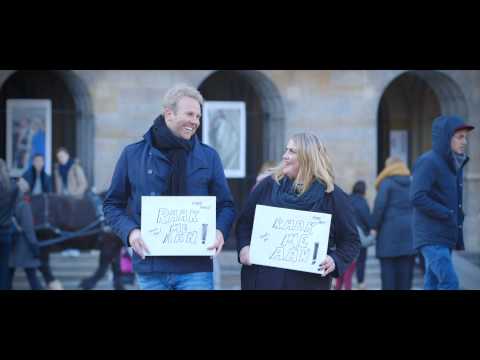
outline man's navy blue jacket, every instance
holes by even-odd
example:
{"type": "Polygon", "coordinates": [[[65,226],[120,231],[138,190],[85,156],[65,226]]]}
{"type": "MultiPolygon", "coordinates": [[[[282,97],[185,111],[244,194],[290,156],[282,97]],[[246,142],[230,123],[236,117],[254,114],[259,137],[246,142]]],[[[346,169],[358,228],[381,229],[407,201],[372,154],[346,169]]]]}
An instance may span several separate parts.
{"type": "Polygon", "coordinates": [[[465,124],[462,118],[451,116],[443,116],[436,119],[432,128],[432,150],[425,153],[418,159],[414,167],[410,197],[414,207],[413,220],[414,244],[416,248],[426,245],[441,244],[453,249],[464,250],[463,233],[462,229],[464,217],[462,201],[463,179],[463,168],[468,161],[468,156],[458,170],[456,167],[453,152],[451,148],[451,140],[456,129],[465,124]]]}
{"type": "MultiPolygon", "coordinates": [[[[141,219],[141,196],[161,196],[167,189],[167,185],[172,166],[166,155],[152,145],[151,128],[144,136],[144,140],[128,146],[124,149],[116,166],[112,180],[111,186],[104,201],[104,210],[106,219],[113,230],[123,241],[128,247],[128,236],[133,229],[140,229],[141,219]]],[[[218,153],[212,148],[201,143],[195,135],[193,150],[187,155],[186,175],[186,196],[216,196],[216,205],[217,209],[216,224],[217,229],[221,231],[226,242],[235,217],[235,213],[233,201],[218,153]]],[[[186,273],[197,272],[211,272],[213,268],[211,258],[206,256],[171,257],[167,256],[157,257],[147,256],[144,261],[134,252],[133,259],[133,270],[138,273],[161,272],[186,273]]]]}

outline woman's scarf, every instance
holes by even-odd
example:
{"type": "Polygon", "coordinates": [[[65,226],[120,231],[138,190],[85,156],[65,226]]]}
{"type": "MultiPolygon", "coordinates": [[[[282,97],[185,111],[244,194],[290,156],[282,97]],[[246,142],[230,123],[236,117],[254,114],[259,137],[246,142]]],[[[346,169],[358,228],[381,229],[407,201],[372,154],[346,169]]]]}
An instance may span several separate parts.
{"type": "Polygon", "coordinates": [[[74,159],[70,158],[65,165],[60,164],[59,167],[59,172],[61,176],[64,186],[67,187],[68,183],[68,173],[70,169],[74,163],[74,159]]]}
{"type": "Polygon", "coordinates": [[[326,188],[323,184],[318,181],[313,181],[308,190],[301,195],[297,194],[293,186],[293,181],[286,176],[281,179],[279,183],[274,182],[272,190],[272,205],[279,207],[307,211],[316,210],[320,205],[324,197],[326,188]]]}

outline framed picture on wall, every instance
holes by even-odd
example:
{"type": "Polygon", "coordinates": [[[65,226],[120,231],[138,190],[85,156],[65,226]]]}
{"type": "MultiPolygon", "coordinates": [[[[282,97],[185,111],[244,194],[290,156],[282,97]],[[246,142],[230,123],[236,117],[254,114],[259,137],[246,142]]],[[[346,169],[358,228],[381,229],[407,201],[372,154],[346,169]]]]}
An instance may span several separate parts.
{"type": "Polygon", "coordinates": [[[52,153],[51,149],[52,137],[52,104],[51,100],[27,99],[7,99],[7,122],[6,127],[7,143],[6,160],[12,176],[18,177],[31,166],[33,158],[36,154],[44,155],[46,172],[50,174],[52,153]]]}
{"type": "Polygon", "coordinates": [[[225,170],[225,176],[228,178],[244,178],[246,175],[246,109],[245,102],[228,102],[212,101],[204,103],[203,112],[202,134],[203,142],[208,145],[212,146],[218,152],[225,170]]]}

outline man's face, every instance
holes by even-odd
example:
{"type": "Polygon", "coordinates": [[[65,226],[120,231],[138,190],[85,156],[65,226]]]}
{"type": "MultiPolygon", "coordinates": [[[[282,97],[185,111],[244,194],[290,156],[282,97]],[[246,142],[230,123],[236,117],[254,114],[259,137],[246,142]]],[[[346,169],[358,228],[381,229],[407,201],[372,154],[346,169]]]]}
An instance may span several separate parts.
{"type": "Polygon", "coordinates": [[[460,130],[456,132],[455,133],[451,140],[451,147],[452,151],[456,153],[461,155],[465,154],[465,148],[467,144],[467,138],[468,130],[460,130]]]}
{"type": "Polygon", "coordinates": [[[61,165],[65,165],[68,161],[69,160],[69,156],[65,151],[61,151],[57,153],[57,158],[59,162],[61,165]]]}
{"type": "Polygon", "coordinates": [[[42,156],[36,156],[33,160],[33,165],[35,169],[39,172],[43,169],[44,165],[44,160],[42,156]]]}
{"type": "Polygon", "coordinates": [[[197,130],[200,125],[201,109],[199,102],[193,98],[187,97],[183,97],[178,101],[176,113],[170,108],[165,109],[165,120],[168,127],[173,133],[175,135],[186,140],[190,140],[197,130]]]}

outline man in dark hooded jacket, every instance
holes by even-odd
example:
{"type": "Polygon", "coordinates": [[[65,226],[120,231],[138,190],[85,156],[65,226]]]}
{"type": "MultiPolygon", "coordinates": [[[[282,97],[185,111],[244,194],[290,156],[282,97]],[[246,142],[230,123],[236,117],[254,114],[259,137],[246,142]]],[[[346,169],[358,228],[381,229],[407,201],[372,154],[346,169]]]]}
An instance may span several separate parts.
{"type": "Polygon", "coordinates": [[[455,116],[439,116],[434,122],[432,128],[432,149],[421,156],[415,164],[410,196],[414,207],[413,222],[414,244],[416,248],[420,250],[425,259],[425,267],[424,286],[425,290],[459,289],[459,281],[452,262],[451,254],[452,250],[464,250],[463,233],[463,227],[464,214],[462,206],[463,186],[463,168],[469,159],[465,154],[465,147],[467,143],[467,133],[475,128],[465,123],[462,118],[455,116]]]}

